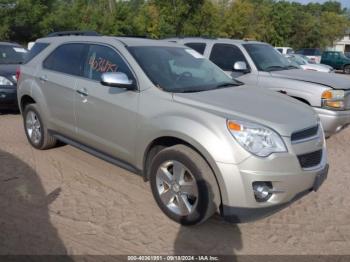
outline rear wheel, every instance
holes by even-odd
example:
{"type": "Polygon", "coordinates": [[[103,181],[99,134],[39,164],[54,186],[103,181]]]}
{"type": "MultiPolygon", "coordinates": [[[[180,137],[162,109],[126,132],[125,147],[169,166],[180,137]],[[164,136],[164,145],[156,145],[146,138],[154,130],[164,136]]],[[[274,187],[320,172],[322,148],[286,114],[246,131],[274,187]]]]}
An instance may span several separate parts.
{"type": "Polygon", "coordinates": [[[348,65],[344,66],[344,70],[343,68],[344,74],[350,74],[350,65],[348,65]]]}
{"type": "Polygon", "coordinates": [[[206,161],[194,150],[184,145],[176,145],[162,150],[154,157],[151,163],[150,174],[150,180],[152,192],[157,203],[164,213],[173,220],[184,225],[192,225],[202,223],[214,214],[218,208],[220,203],[220,195],[217,183],[213,173],[206,161]]]}
{"type": "Polygon", "coordinates": [[[44,150],[52,147],[56,145],[56,139],[49,134],[43,122],[36,104],[30,104],[25,107],[23,114],[24,126],[26,135],[29,142],[32,146],[38,149],[44,150]]]}

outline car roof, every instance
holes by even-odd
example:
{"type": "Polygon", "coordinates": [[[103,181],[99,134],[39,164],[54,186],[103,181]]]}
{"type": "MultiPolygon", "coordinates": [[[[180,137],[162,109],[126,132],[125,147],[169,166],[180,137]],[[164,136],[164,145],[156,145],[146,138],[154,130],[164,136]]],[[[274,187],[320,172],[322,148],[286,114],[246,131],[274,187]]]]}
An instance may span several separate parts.
{"type": "Polygon", "coordinates": [[[21,46],[19,44],[12,42],[0,41],[0,45],[13,46],[21,46]]]}
{"type": "Polygon", "coordinates": [[[117,36],[119,37],[111,36],[80,36],[71,35],[67,36],[64,36],[46,37],[38,39],[37,40],[36,42],[55,43],[61,43],[78,41],[79,42],[89,41],[94,42],[99,42],[104,43],[115,40],[120,42],[127,46],[180,46],[180,45],[166,41],[156,40],[146,38],[136,37],[123,37],[117,36]]]}
{"type": "Polygon", "coordinates": [[[252,40],[242,40],[238,39],[220,38],[214,38],[196,37],[176,37],[172,38],[167,38],[162,40],[171,41],[177,41],[186,40],[186,42],[190,41],[194,41],[207,42],[207,43],[212,42],[228,43],[233,44],[231,43],[238,44],[254,43],[257,44],[266,44],[266,43],[258,41],[252,40]]]}

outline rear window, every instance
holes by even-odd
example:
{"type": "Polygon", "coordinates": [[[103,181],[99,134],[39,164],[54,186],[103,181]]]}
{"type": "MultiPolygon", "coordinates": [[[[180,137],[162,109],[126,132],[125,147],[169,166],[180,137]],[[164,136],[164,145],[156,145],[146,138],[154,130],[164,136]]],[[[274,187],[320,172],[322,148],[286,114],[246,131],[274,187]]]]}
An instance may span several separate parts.
{"type": "Polygon", "coordinates": [[[199,53],[201,54],[205,54],[204,53],[206,47],[206,44],[204,43],[186,43],[185,45],[193,49],[199,53]]]}
{"type": "Polygon", "coordinates": [[[24,59],[24,63],[28,63],[30,61],[45,49],[45,48],[50,45],[47,43],[35,43],[31,49],[26,55],[24,59]]]}
{"type": "Polygon", "coordinates": [[[22,64],[24,60],[25,55],[26,57],[27,50],[20,46],[16,45],[0,45],[0,64],[22,64]]]}

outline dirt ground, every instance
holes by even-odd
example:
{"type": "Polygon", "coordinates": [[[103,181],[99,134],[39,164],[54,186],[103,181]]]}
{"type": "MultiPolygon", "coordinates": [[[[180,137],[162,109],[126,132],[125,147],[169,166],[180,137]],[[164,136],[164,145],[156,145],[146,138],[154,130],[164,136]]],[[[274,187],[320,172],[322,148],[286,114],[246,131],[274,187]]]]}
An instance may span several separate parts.
{"type": "Polygon", "coordinates": [[[38,151],[31,148],[26,140],[20,115],[6,114],[0,116],[0,254],[169,254],[325,254],[350,254],[350,128],[334,136],[327,141],[331,168],[328,179],[318,192],[310,194],[286,209],[268,218],[252,223],[236,225],[227,223],[218,217],[214,217],[204,224],[194,227],[182,227],[168,219],[158,208],[151,194],[148,183],[144,183],[142,178],[96,158],[70,146],[63,146],[47,151],[38,151]]]}

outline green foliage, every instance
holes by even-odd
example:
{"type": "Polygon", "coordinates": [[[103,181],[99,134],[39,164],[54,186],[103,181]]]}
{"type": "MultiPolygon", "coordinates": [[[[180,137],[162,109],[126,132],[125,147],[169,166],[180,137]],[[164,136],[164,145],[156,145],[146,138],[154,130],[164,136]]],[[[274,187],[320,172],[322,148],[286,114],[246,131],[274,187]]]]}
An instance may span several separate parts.
{"type": "Polygon", "coordinates": [[[143,35],[153,38],[160,38],[172,36],[216,36],[234,38],[244,38],[255,39],[268,42],[273,45],[298,47],[319,47],[323,48],[332,44],[336,39],[341,38],[349,27],[350,11],[341,8],[339,2],[329,1],[322,4],[314,3],[304,5],[283,0],[173,0],[31,0],[0,0],[0,39],[16,41],[24,43],[46,35],[50,32],[68,30],[93,30],[108,35],[143,35]]]}

